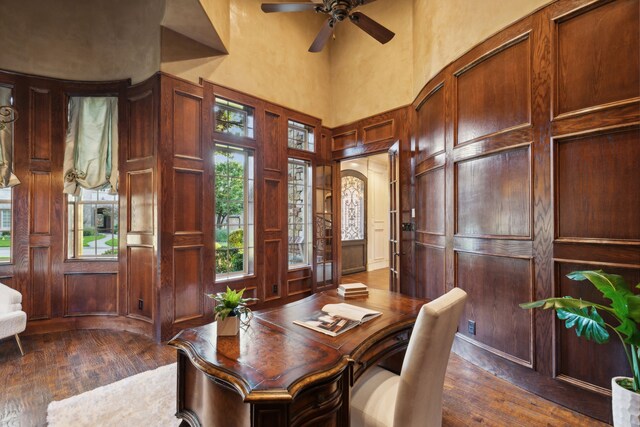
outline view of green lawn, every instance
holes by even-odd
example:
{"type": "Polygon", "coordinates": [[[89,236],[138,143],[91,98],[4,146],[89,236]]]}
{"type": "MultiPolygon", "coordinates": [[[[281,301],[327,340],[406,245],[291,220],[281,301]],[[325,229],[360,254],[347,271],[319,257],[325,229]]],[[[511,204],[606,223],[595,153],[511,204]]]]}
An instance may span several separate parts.
{"type": "Polygon", "coordinates": [[[107,245],[113,247],[117,247],[118,245],[118,238],[113,238],[103,242],[107,245]]]}
{"type": "Polygon", "coordinates": [[[11,245],[11,238],[9,237],[1,237],[0,240],[0,247],[10,247],[11,245]]]}
{"type": "Polygon", "coordinates": [[[83,246],[89,246],[89,243],[94,241],[97,240],[104,238],[106,236],[103,234],[97,234],[99,235],[84,236],[83,239],[83,246]]]}

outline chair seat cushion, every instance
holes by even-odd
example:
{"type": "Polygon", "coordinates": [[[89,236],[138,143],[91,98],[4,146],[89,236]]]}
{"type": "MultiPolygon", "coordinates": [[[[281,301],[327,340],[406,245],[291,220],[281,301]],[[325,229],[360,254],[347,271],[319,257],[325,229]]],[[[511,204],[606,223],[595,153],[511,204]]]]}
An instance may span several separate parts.
{"type": "Polygon", "coordinates": [[[397,394],[400,381],[400,376],[394,374],[386,370],[376,366],[368,369],[359,379],[352,390],[350,414],[352,427],[392,427],[397,394]]]}
{"type": "Polygon", "coordinates": [[[10,313],[0,314],[0,339],[8,337],[25,331],[27,318],[25,311],[15,311],[10,313]]]}

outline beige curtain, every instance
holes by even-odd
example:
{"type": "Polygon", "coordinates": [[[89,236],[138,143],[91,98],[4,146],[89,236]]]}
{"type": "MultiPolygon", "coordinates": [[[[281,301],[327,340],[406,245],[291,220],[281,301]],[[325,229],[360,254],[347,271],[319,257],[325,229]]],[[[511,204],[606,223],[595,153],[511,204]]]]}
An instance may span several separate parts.
{"type": "MultiPolygon", "coordinates": [[[[5,188],[12,187],[20,183],[18,179],[13,173],[13,139],[14,125],[13,123],[5,124],[4,129],[0,129],[0,188],[5,188]]],[[[0,106],[7,106],[11,105],[11,100],[12,92],[10,88],[4,87],[0,87],[0,106]]]]}
{"type": "Polygon", "coordinates": [[[80,188],[93,189],[101,189],[108,188],[111,193],[117,193],[118,181],[118,114],[117,105],[119,100],[115,97],[71,97],[69,103],[69,120],[65,148],[64,171],[64,193],[79,195],[80,188]]]}

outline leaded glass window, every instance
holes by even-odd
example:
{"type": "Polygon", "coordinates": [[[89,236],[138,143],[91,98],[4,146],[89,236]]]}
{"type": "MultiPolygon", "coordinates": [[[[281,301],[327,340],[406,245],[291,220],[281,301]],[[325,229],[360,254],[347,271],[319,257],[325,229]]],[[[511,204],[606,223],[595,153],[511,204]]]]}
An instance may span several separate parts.
{"type": "Polygon", "coordinates": [[[292,120],[288,120],[288,147],[306,151],[314,152],[314,128],[292,120]]]}
{"type": "Polygon", "coordinates": [[[365,194],[366,188],[364,180],[356,176],[350,175],[346,175],[341,177],[342,222],[341,237],[343,241],[358,240],[363,240],[365,237],[365,194]]]}
{"type": "Polygon", "coordinates": [[[311,263],[312,245],[312,208],[311,169],[308,162],[295,159],[289,159],[288,164],[288,261],[289,267],[294,267],[298,265],[307,265],[311,263]]]}
{"type": "Polygon", "coordinates": [[[214,109],[215,127],[215,131],[242,137],[254,138],[254,108],[221,98],[216,97],[214,109]]]}
{"type": "Polygon", "coordinates": [[[216,281],[224,280],[254,273],[254,156],[252,151],[226,145],[216,144],[214,157],[215,171],[215,248],[216,281]]]}
{"type": "Polygon", "coordinates": [[[92,190],[81,188],[79,196],[68,195],[67,212],[68,217],[67,240],[68,258],[117,258],[118,252],[119,208],[117,194],[110,194],[108,190],[92,190]]]}

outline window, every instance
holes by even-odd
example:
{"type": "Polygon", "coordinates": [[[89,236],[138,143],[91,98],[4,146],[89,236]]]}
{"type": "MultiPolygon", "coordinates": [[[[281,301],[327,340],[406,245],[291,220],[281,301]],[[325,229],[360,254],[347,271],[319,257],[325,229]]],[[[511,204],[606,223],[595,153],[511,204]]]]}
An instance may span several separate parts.
{"type": "Polygon", "coordinates": [[[12,236],[12,217],[11,213],[12,205],[12,192],[11,188],[0,188],[0,263],[10,262],[11,258],[12,236]]]}
{"type": "Polygon", "coordinates": [[[68,258],[117,258],[118,252],[118,194],[111,194],[106,190],[89,190],[82,188],[78,196],[68,195],[68,208],[67,212],[68,218],[68,258]]]}
{"type": "Polygon", "coordinates": [[[363,176],[359,177],[357,172],[349,171],[350,173],[343,172],[341,180],[342,220],[341,241],[362,240],[365,238],[365,205],[366,183],[363,176]]]}
{"type": "Polygon", "coordinates": [[[288,147],[313,152],[314,150],[314,128],[291,120],[288,120],[288,147]]]}
{"type": "Polygon", "coordinates": [[[216,144],[214,156],[215,172],[215,252],[216,280],[224,280],[244,275],[253,274],[254,256],[254,157],[252,151],[220,144],[216,144]]]}
{"type": "Polygon", "coordinates": [[[295,159],[289,159],[288,164],[288,261],[289,267],[293,267],[310,264],[312,251],[312,208],[311,204],[312,200],[311,191],[311,169],[308,162],[295,159]]]}
{"type": "Polygon", "coordinates": [[[238,136],[252,138],[254,137],[254,109],[225,99],[216,97],[214,109],[215,127],[215,131],[238,136]]]}

